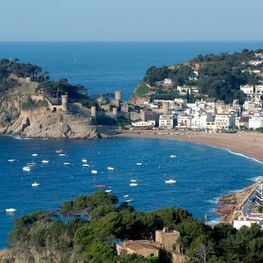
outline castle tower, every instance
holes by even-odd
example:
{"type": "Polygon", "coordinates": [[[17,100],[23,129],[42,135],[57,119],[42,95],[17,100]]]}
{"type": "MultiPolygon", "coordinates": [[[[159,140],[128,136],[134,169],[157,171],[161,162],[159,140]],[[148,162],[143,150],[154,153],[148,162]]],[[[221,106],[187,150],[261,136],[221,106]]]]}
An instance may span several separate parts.
{"type": "Polygon", "coordinates": [[[96,118],[96,106],[92,106],[91,109],[91,116],[92,118],[96,118]]]}
{"type": "Polygon", "coordinates": [[[68,111],[68,96],[66,93],[65,95],[61,95],[61,102],[62,110],[66,112],[68,111]]]}
{"type": "Polygon", "coordinates": [[[117,101],[121,101],[122,99],[122,92],[120,91],[115,91],[115,100],[117,101]]]}
{"type": "Polygon", "coordinates": [[[162,105],[163,109],[163,113],[164,115],[168,115],[169,113],[169,103],[167,102],[163,102],[162,105]]]}

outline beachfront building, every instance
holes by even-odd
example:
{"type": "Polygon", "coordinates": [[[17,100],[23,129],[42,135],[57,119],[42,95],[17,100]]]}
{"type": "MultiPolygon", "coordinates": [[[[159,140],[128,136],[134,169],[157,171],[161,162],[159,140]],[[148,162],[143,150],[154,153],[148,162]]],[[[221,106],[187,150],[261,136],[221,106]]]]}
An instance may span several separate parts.
{"type": "Polygon", "coordinates": [[[249,129],[254,129],[263,128],[263,114],[261,113],[255,113],[254,116],[252,116],[249,120],[249,129]]]}
{"type": "Polygon", "coordinates": [[[228,114],[216,114],[215,119],[215,129],[219,131],[228,130],[234,129],[235,127],[235,119],[234,115],[228,114]]]}
{"type": "Polygon", "coordinates": [[[177,119],[177,127],[180,128],[185,128],[189,129],[191,128],[193,116],[191,115],[186,114],[182,114],[178,116],[177,119]]]}
{"type": "Polygon", "coordinates": [[[245,116],[241,117],[236,117],[235,120],[235,126],[240,129],[245,128],[247,128],[248,130],[249,124],[249,116],[245,116]]]}
{"type": "Polygon", "coordinates": [[[172,129],[174,126],[174,116],[171,114],[167,114],[169,115],[162,114],[164,115],[160,115],[159,120],[159,128],[164,129],[172,129]]]}
{"type": "Polygon", "coordinates": [[[131,123],[132,127],[141,128],[147,129],[151,129],[151,128],[155,127],[155,120],[150,120],[148,121],[141,121],[133,122],[131,123]]]}
{"type": "Polygon", "coordinates": [[[200,112],[196,112],[193,116],[192,120],[191,121],[191,127],[192,129],[196,129],[205,130],[207,127],[207,122],[211,122],[214,121],[214,117],[212,113],[200,112]]]}

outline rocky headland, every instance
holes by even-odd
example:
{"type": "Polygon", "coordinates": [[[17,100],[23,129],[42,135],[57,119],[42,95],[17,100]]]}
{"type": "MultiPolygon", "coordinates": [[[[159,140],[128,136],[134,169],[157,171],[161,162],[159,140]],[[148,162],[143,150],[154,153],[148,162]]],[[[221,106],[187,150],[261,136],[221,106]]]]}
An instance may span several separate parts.
{"type": "MultiPolygon", "coordinates": [[[[33,138],[68,138],[73,139],[86,138],[90,139],[97,138],[98,134],[92,122],[91,114],[89,108],[83,106],[83,99],[89,100],[83,95],[78,93],[77,89],[71,93],[72,86],[66,82],[62,83],[58,82],[56,87],[51,87],[55,90],[60,90],[60,94],[54,100],[54,96],[48,96],[50,92],[48,84],[43,88],[43,84],[33,80],[29,77],[19,77],[11,72],[4,80],[8,83],[12,83],[12,85],[0,85],[0,134],[5,134],[33,138]]],[[[50,85],[54,85],[51,81],[50,85]]]]}

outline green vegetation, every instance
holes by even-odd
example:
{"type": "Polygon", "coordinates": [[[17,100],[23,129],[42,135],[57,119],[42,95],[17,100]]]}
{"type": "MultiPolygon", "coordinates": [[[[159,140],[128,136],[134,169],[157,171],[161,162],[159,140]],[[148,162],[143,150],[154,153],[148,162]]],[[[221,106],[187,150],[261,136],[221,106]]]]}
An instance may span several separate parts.
{"type": "MultiPolygon", "coordinates": [[[[83,106],[90,107],[96,105],[96,101],[87,96],[87,90],[83,86],[79,85],[73,85],[68,82],[68,80],[63,78],[59,80],[49,80],[48,72],[42,70],[42,68],[38,66],[30,64],[22,63],[17,59],[14,60],[2,59],[0,61],[0,92],[4,92],[9,90],[13,88],[19,88],[19,83],[16,79],[16,77],[25,78],[29,78],[33,81],[38,83],[37,89],[35,91],[36,93],[44,95],[54,104],[60,104],[61,100],[60,98],[62,94],[68,94],[69,100],[72,101],[76,101],[81,102],[83,106]]],[[[23,105],[25,109],[30,109],[36,106],[33,102],[29,100],[26,104],[28,105],[23,105]]]]}
{"type": "Polygon", "coordinates": [[[131,124],[131,120],[130,119],[125,117],[126,116],[118,116],[116,119],[109,116],[104,113],[101,113],[97,115],[95,120],[93,121],[94,125],[98,125],[115,126],[119,126],[123,128],[124,128],[128,125],[131,124]]]}
{"type": "Polygon", "coordinates": [[[29,247],[33,247],[41,252],[44,249],[51,249],[60,255],[69,256],[78,262],[159,262],[151,258],[147,259],[134,255],[125,257],[117,257],[115,249],[115,244],[118,240],[133,239],[148,239],[154,236],[155,230],[165,227],[178,230],[181,234],[179,242],[182,248],[190,258],[189,262],[223,262],[256,263],[262,262],[263,258],[263,232],[259,225],[252,225],[251,228],[243,227],[238,231],[230,225],[219,224],[213,228],[196,220],[185,210],[178,208],[169,208],[161,209],[151,212],[136,212],[134,208],[125,203],[119,204],[116,196],[102,192],[98,192],[90,196],[80,196],[74,201],[66,201],[57,213],[38,212],[24,216],[16,220],[14,227],[10,235],[10,245],[24,250],[29,247]]]}
{"type": "Polygon", "coordinates": [[[149,93],[150,89],[147,85],[143,84],[139,86],[138,86],[135,91],[134,96],[139,97],[143,97],[147,95],[149,93]]]}
{"type": "Polygon", "coordinates": [[[163,66],[159,68],[155,67],[151,67],[146,71],[145,76],[143,80],[147,83],[152,86],[153,85],[157,82],[162,81],[166,78],[167,78],[171,79],[174,83],[176,85],[182,85],[186,84],[191,81],[194,77],[195,76],[193,70],[190,66],[186,65],[176,65],[178,66],[174,67],[163,66]]]}
{"type": "Polygon", "coordinates": [[[185,85],[193,85],[199,87],[199,95],[222,100],[226,103],[230,103],[234,99],[238,99],[241,105],[244,101],[245,95],[239,90],[240,85],[247,84],[255,85],[259,79],[255,74],[249,73],[248,68],[253,69],[257,67],[248,65],[249,60],[254,59],[254,51],[245,50],[241,52],[232,54],[224,53],[218,55],[210,54],[204,56],[200,55],[190,60],[188,64],[178,65],[168,67],[164,66],[158,68],[154,67],[150,67],[146,72],[143,80],[154,88],[158,88],[157,91],[158,93],[160,85],[164,91],[166,88],[161,83],[166,78],[173,80],[173,87],[185,85]]]}

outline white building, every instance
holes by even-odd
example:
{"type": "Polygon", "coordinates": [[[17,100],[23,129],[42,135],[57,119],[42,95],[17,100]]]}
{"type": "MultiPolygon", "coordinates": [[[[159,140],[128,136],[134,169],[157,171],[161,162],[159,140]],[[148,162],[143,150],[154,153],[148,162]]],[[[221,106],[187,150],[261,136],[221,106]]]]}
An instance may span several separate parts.
{"type": "Polygon", "coordinates": [[[249,84],[245,85],[241,85],[240,88],[241,92],[242,91],[247,95],[253,95],[254,93],[254,89],[253,85],[247,85],[249,84]]]}
{"type": "Polygon", "coordinates": [[[249,129],[252,129],[263,128],[263,114],[257,113],[249,119],[249,129]]]}
{"type": "Polygon", "coordinates": [[[141,121],[133,122],[130,124],[134,127],[138,127],[143,128],[141,127],[148,128],[153,127],[155,126],[155,122],[154,120],[150,120],[148,121],[141,121]]]}
{"type": "Polygon", "coordinates": [[[192,129],[206,129],[207,127],[207,122],[210,122],[214,120],[212,113],[200,113],[196,112],[193,116],[191,123],[191,124],[192,129]]]}
{"type": "Polygon", "coordinates": [[[166,115],[162,114],[164,115],[160,115],[159,120],[159,128],[168,129],[172,129],[174,126],[174,118],[172,114],[166,115]]]}
{"type": "Polygon", "coordinates": [[[177,127],[182,128],[188,128],[190,129],[192,125],[192,121],[193,117],[192,115],[182,114],[183,115],[179,115],[177,118],[177,127]]]}
{"type": "Polygon", "coordinates": [[[216,114],[215,119],[215,129],[218,130],[229,130],[234,128],[235,126],[235,119],[234,115],[228,114],[216,114]]]}
{"type": "Polygon", "coordinates": [[[263,224],[263,218],[259,216],[254,216],[256,217],[240,217],[236,220],[234,220],[233,225],[233,227],[237,229],[237,230],[241,228],[243,226],[251,227],[252,224],[257,224],[261,226],[262,228],[263,224]]]}

